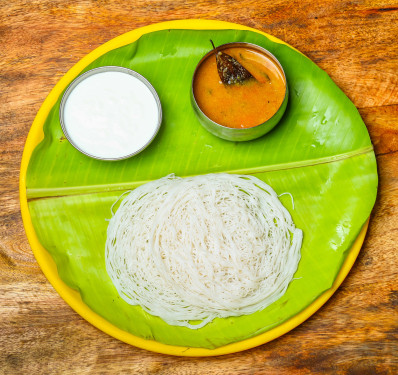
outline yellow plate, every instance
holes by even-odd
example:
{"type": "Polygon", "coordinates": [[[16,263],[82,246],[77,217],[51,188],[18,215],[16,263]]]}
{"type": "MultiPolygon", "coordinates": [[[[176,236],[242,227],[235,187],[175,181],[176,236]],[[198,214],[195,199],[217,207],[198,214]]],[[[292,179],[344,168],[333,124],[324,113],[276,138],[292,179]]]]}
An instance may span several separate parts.
{"type": "Polygon", "coordinates": [[[369,220],[365,224],[349,252],[332,287],[325,292],[306,308],[298,314],[273,329],[254,337],[213,349],[183,347],[163,344],[152,340],[147,340],[133,335],[118,328],[91,310],[82,300],[79,293],[66,285],[59,277],[56,265],[49,254],[39,241],[33,227],[28,207],[26,192],[26,178],[27,168],[33,151],[44,137],[43,130],[43,124],[53,106],[63,91],[76,75],[92,62],[105,53],[133,42],[143,35],[151,32],[168,29],[226,29],[247,30],[259,33],[278,43],[287,44],[270,35],[245,26],[220,21],[200,20],[181,20],[161,23],[140,28],[117,37],[102,45],[81,59],[57,84],[50,93],[39,110],[28,135],[21,163],[20,180],[20,197],[22,217],[28,239],[38,263],[46,277],[60,295],[75,311],[89,322],[106,333],[120,340],[137,347],[160,353],[181,356],[213,356],[233,353],[252,348],[270,341],[288,332],[306,320],[320,308],[333,294],[341,284],[349,272],[357,257],[365,237],[369,220]]]}

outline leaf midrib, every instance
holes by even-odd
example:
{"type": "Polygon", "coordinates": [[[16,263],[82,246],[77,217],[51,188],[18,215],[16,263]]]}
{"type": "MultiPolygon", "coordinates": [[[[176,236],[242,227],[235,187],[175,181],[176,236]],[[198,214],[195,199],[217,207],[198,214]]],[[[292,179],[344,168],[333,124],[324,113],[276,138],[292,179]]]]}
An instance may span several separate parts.
{"type": "MultiPolygon", "coordinates": [[[[39,188],[27,188],[27,201],[50,198],[61,198],[67,196],[82,195],[129,190],[149,182],[153,180],[142,180],[138,181],[109,184],[100,184],[85,186],[61,187],[39,188]]],[[[321,158],[304,160],[285,163],[274,164],[248,168],[216,172],[217,173],[244,174],[249,175],[267,172],[293,169],[337,162],[364,154],[373,152],[373,146],[369,145],[360,149],[336,155],[321,158]]],[[[188,177],[188,175],[179,177],[188,177]]]]}

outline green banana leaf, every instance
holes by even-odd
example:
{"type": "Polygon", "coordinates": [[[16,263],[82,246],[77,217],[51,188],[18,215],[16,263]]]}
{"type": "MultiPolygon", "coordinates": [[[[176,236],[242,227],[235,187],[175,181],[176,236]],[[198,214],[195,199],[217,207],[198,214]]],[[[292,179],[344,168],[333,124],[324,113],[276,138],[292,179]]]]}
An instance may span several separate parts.
{"type": "Polygon", "coordinates": [[[377,189],[377,172],[375,158],[367,130],[354,105],[322,70],[307,58],[287,45],[279,44],[256,32],[231,30],[164,30],[145,34],[135,42],[104,54],[80,73],[99,66],[116,65],[131,68],[146,77],[158,92],[163,108],[163,123],[157,137],[146,150],[134,157],[123,161],[109,162],[88,158],[73,148],[63,135],[58,115],[61,96],[52,109],[44,125],[44,139],[35,149],[30,160],[26,177],[28,204],[35,231],[41,243],[54,259],[61,279],[69,286],[79,291],[84,302],[94,311],[116,326],[137,336],[172,345],[207,348],[215,348],[255,336],[281,324],[301,311],[331,287],[353,243],[369,216],[375,201],[377,189]],[[289,195],[281,196],[281,200],[290,212],[297,227],[303,230],[302,258],[294,278],[284,296],[264,310],[246,316],[218,319],[198,330],[172,326],[121,299],[106,272],[104,259],[106,232],[111,206],[123,192],[171,173],[182,177],[216,172],[253,174],[273,187],[278,194],[289,192],[293,195],[294,205],[289,195]],[[284,68],[289,86],[289,101],[285,115],[274,130],[262,138],[248,142],[230,142],[215,137],[201,127],[190,104],[190,94],[192,75],[201,57],[210,50],[210,38],[218,45],[235,41],[255,43],[267,49],[276,56],[284,68]]]}

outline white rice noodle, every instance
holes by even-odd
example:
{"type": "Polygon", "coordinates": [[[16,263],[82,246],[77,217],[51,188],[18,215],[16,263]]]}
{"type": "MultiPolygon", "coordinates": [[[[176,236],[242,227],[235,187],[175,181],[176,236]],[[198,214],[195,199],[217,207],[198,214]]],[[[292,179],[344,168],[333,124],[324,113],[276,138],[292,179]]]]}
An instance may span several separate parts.
{"type": "Polygon", "coordinates": [[[269,185],[252,176],[221,174],[210,174],[187,178],[178,178],[173,175],[142,185],[127,195],[110,221],[107,232],[106,251],[106,269],[121,297],[131,305],[139,305],[147,312],[161,318],[170,325],[184,326],[194,329],[200,328],[217,318],[246,315],[264,309],[284,294],[298,266],[303,232],[296,228],[288,211],[280,202],[277,195],[269,185]]]}

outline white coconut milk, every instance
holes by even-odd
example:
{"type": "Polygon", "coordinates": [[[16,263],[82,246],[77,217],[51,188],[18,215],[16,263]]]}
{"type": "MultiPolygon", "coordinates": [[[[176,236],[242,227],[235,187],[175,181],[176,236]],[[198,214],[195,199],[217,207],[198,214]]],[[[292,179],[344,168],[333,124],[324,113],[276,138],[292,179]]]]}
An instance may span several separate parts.
{"type": "Polygon", "coordinates": [[[141,80],[127,73],[116,71],[104,71],[87,77],[72,90],[65,103],[63,119],[65,128],[71,140],[80,150],[94,157],[109,159],[121,158],[136,152],[148,144],[158,130],[159,120],[159,110],[157,102],[153,94],[141,80]]]}

